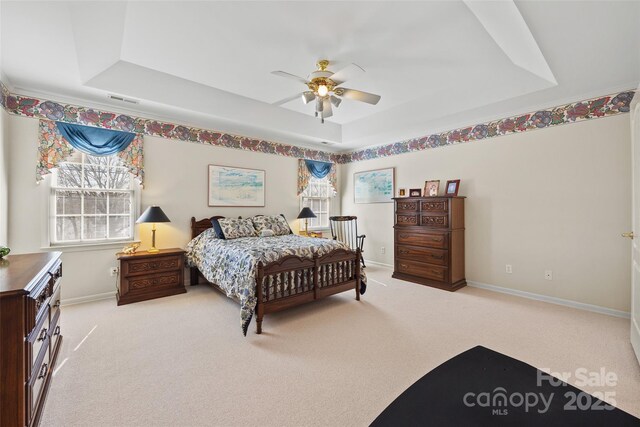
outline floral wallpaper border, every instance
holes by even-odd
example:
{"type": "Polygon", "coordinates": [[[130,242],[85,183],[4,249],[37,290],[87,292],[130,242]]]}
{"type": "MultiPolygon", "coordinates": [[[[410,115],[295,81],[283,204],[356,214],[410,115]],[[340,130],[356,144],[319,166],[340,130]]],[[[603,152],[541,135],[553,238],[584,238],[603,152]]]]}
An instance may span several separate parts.
{"type": "Polygon", "coordinates": [[[489,138],[545,128],[629,112],[630,107],[635,91],[629,90],[523,114],[434,134],[414,138],[402,141],[345,153],[332,153],[280,143],[246,137],[171,123],[103,111],[96,109],[54,102],[10,93],[4,84],[0,83],[2,93],[0,104],[11,114],[42,119],[55,120],[126,131],[171,139],[306,159],[347,163],[397,155],[450,145],[483,140],[489,138]]]}
{"type": "Polygon", "coordinates": [[[347,153],[339,153],[335,159],[337,163],[347,163],[397,155],[450,145],[483,140],[489,138],[562,125],[592,119],[630,112],[630,105],[635,93],[634,89],[613,94],[528,113],[480,124],[410,139],[404,141],[368,148],[347,153]]]}

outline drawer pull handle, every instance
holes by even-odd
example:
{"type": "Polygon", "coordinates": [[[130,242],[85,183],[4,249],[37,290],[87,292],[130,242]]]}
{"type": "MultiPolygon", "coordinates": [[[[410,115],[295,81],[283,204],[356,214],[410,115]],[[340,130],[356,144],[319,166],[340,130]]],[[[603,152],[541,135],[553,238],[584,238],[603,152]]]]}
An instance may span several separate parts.
{"type": "Polygon", "coordinates": [[[45,362],[45,364],[43,364],[39,374],[37,378],[40,379],[45,378],[48,373],[48,366],[45,362]]]}
{"type": "Polygon", "coordinates": [[[60,326],[58,325],[54,331],[54,335],[60,335],[60,326]]]}
{"type": "Polygon", "coordinates": [[[46,339],[47,333],[47,328],[43,328],[41,332],[39,337],[38,337],[37,341],[44,341],[46,339]]]}
{"type": "Polygon", "coordinates": [[[61,303],[60,300],[57,300],[55,304],[54,303],[54,307],[60,307],[61,303]]]}

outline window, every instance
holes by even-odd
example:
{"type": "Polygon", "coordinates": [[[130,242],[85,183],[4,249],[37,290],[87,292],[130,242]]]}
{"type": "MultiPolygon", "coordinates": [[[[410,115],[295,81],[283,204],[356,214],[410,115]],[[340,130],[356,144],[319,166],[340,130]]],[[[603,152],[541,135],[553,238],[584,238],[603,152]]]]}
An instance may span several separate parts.
{"type": "Polygon", "coordinates": [[[61,162],[53,172],[51,190],[50,217],[50,241],[52,245],[113,242],[133,239],[135,215],[134,203],[135,197],[135,184],[131,174],[116,155],[99,157],[85,154],[76,151],[67,161],[61,162]]]}
{"type": "MultiPolygon", "coordinates": [[[[301,202],[301,207],[308,207],[313,211],[317,218],[310,218],[308,222],[309,229],[325,229],[329,228],[329,223],[330,201],[332,194],[332,190],[328,179],[319,179],[311,177],[308,187],[302,195],[301,202]]],[[[301,229],[305,226],[301,225],[301,229]]]]}

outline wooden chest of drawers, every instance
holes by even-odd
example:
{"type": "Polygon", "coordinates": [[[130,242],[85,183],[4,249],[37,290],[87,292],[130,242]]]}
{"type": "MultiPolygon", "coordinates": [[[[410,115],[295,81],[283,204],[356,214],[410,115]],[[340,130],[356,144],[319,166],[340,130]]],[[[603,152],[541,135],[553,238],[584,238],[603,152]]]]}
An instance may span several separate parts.
{"type": "Polygon", "coordinates": [[[38,424],[46,398],[54,367],[62,341],[60,326],[60,297],[62,270],[61,252],[37,253],[36,254],[12,255],[0,261],[0,320],[1,324],[0,341],[0,371],[2,380],[0,384],[0,393],[1,401],[0,418],[2,426],[33,426],[38,424]]]}
{"type": "Polygon", "coordinates": [[[155,253],[143,252],[132,254],[117,254],[120,261],[120,278],[117,296],[118,305],[125,304],[187,292],[184,286],[184,251],[180,249],[164,249],[155,253]]]}
{"type": "Polygon", "coordinates": [[[466,285],[464,250],[464,197],[407,197],[395,198],[394,253],[394,270],[393,277],[443,289],[454,291],[466,285]]]}

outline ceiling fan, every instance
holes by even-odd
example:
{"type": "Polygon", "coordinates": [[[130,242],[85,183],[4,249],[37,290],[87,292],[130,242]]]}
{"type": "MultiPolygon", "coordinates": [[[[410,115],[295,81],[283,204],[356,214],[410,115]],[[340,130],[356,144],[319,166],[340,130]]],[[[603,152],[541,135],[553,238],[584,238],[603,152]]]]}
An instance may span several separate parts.
{"type": "Polygon", "coordinates": [[[328,60],[318,60],[317,65],[318,69],[310,74],[307,79],[282,71],[273,71],[272,74],[298,81],[306,85],[309,90],[286,98],[276,102],[272,105],[282,105],[300,97],[305,105],[314,100],[315,100],[316,106],[315,116],[321,118],[321,122],[324,123],[324,119],[333,115],[332,106],[338,107],[342,101],[340,97],[376,105],[381,98],[380,96],[362,91],[341,87],[344,82],[364,72],[362,68],[355,64],[348,65],[342,69],[335,73],[327,69],[329,62],[328,60]]]}

